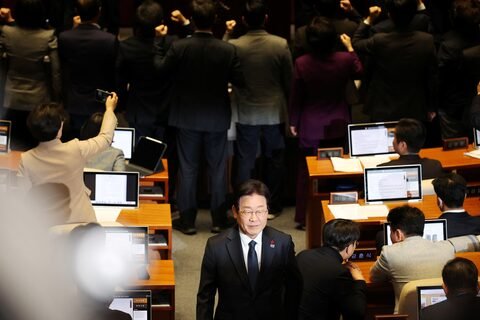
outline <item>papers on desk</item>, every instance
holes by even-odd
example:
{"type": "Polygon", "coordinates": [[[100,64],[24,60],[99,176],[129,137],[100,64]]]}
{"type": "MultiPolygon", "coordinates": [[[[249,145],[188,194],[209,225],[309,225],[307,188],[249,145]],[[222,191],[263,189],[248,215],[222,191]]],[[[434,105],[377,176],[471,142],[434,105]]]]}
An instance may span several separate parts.
{"type": "Polygon", "coordinates": [[[387,206],[383,205],[364,205],[362,206],[358,204],[343,204],[339,205],[328,205],[328,207],[335,218],[340,218],[354,220],[358,220],[367,219],[370,217],[386,217],[389,211],[387,206]]]}
{"type": "Polygon", "coordinates": [[[389,156],[383,155],[379,155],[377,156],[373,156],[359,157],[359,159],[364,169],[365,168],[375,167],[378,166],[380,164],[385,163],[391,161],[392,158],[389,156]]]}
{"type": "Polygon", "coordinates": [[[120,214],[120,212],[125,208],[117,207],[108,207],[94,206],[95,215],[96,215],[97,222],[115,222],[120,214]]]}
{"type": "Polygon", "coordinates": [[[464,153],[464,155],[475,158],[480,159],[480,149],[479,149],[469,152],[464,153]]]}
{"type": "Polygon", "coordinates": [[[350,158],[330,157],[335,172],[363,172],[363,169],[361,163],[358,159],[352,158],[348,159],[350,158]]]}

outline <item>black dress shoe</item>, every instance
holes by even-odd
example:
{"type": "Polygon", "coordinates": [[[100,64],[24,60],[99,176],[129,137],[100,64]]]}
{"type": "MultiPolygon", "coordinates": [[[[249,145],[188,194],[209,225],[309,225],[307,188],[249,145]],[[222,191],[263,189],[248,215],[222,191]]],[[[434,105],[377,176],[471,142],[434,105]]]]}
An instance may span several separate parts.
{"type": "Polygon", "coordinates": [[[172,227],[177,230],[178,230],[187,235],[193,235],[197,233],[197,230],[193,227],[187,227],[183,225],[179,219],[172,221],[172,227]]]}

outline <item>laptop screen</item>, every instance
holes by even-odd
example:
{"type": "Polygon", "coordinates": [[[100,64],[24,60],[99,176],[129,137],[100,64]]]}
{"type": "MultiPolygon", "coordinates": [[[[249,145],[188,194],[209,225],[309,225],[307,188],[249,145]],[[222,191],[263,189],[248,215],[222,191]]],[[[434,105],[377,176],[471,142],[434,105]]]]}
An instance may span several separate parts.
{"type": "Polygon", "coordinates": [[[429,306],[443,301],[447,299],[446,295],[441,285],[437,285],[435,286],[421,286],[417,287],[417,291],[418,303],[417,302],[418,310],[418,315],[422,309],[429,306]]]}
{"type": "Polygon", "coordinates": [[[402,201],[422,200],[422,183],[421,164],[416,165],[394,166],[364,168],[364,182],[365,202],[402,201]]]}
{"type": "Polygon", "coordinates": [[[102,172],[84,172],[84,182],[87,188],[91,190],[90,198],[92,205],[99,206],[104,206],[127,207],[134,208],[138,207],[139,200],[138,196],[139,192],[139,174],[135,172],[113,172],[106,171],[102,172]]]}
{"type": "Polygon", "coordinates": [[[134,148],[135,134],[135,128],[116,128],[114,132],[114,136],[112,146],[123,151],[125,159],[127,160],[131,159],[133,152],[134,148]]]}
{"type": "Polygon", "coordinates": [[[135,151],[129,163],[138,166],[142,167],[155,172],[161,167],[161,160],[165,152],[167,145],[161,141],[149,137],[141,136],[135,148],[135,151]]]}
{"type": "Polygon", "coordinates": [[[132,262],[133,264],[146,265],[148,264],[148,227],[116,227],[104,226],[105,234],[105,241],[107,250],[115,252],[120,252],[126,255],[128,261],[132,262]]]}
{"type": "Polygon", "coordinates": [[[480,130],[476,129],[472,129],[474,130],[474,144],[475,148],[480,149],[480,130]]]}
{"type": "Polygon", "coordinates": [[[391,154],[395,154],[393,146],[394,133],[395,127],[398,122],[393,121],[391,122],[370,123],[360,124],[352,124],[348,125],[348,133],[350,157],[391,154]]]}
{"type": "MultiPolygon", "coordinates": [[[[433,242],[447,240],[447,223],[446,219],[433,219],[431,220],[425,220],[425,222],[423,238],[429,240],[433,242]]],[[[384,243],[391,246],[392,242],[390,237],[391,229],[390,223],[386,222],[383,226],[384,234],[384,243]]]]}
{"type": "Polygon", "coordinates": [[[118,310],[128,314],[131,316],[132,320],[151,320],[151,312],[152,296],[151,291],[147,290],[134,290],[132,291],[116,291],[112,302],[109,307],[109,309],[114,310],[118,310]]]}
{"type": "Polygon", "coordinates": [[[0,153],[5,153],[9,152],[10,148],[11,124],[12,126],[11,121],[5,120],[0,120],[0,153]]]}

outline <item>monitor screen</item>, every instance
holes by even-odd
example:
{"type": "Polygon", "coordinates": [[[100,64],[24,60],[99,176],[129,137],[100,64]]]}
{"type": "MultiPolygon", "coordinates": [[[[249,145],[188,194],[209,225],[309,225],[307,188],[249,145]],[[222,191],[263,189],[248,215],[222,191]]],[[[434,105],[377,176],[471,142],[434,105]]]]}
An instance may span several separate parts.
{"type": "Polygon", "coordinates": [[[112,146],[123,151],[125,159],[127,160],[131,159],[134,147],[135,135],[135,129],[131,128],[117,128],[114,132],[113,143],[112,141],[112,146]]]}
{"type": "Polygon", "coordinates": [[[434,286],[421,286],[417,287],[418,307],[418,314],[420,314],[420,310],[431,305],[441,302],[447,299],[446,295],[441,285],[434,286]]]}
{"type": "Polygon", "coordinates": [[[474,130],[474,144],[475,148],[479,149],[480,147],[480,130],[476,129],[472,129],[474,130]]]}
{"type": "MultiPolygon", "coordinates": [[[[446,219],[433,219],[431,220],[425,220],[425,222],[423,238],[429,240],[433,242],[447,240],[447,223],[446,219]]],[[[389,245],[393,244],[390,237],[391,229],[390,223],[386,222],[388,223],[384,223],[384,243],[389,245]]]]}
{"type": "Polygon", "coordinates": [[[5,153],[9,152],[10,146],[11,126],[11,121],[5,120],[0,120],[0,153],[5,153]]]}
{"type": "Polygon", "coordinates": [[[391,122],[370,123],[358,124],[352,124],[348,125],[348,132],[350,157],[391,154],[395,154],[395,151],[393,147],[393,143],[395,127],[398,122],[395,121],[391,122]]]}
{"type": "Polygon", "coordinates": [[[108,309],[114,310],[118,310],[128,314],[131,316],[132,320],[151,320],[151,312],[152,296],[151,291],[147,290],[136,290],[134,291],[119,291],[115,292],[113,300],[108,309]]]}
{"type": "Polygon", "coordinates": [[[149,137],[141,136],[136,146],[135,151],[130,162],[130,163],[153,171],[157,171],[158,167],[161,166],[161,160],[166,150],[167,145],[161,141],[149,137]]]}
{"type": "Polygon", "coordinates": [[[138,207],[139,183],[139,174],[135,172],[111,172],[105,171],[103,172],[84,172],[84,182],[87,188],[91,190],[90,198],[92,205],[99,206],[133,207],[134,208],[138,207]]]}
{"type": "Polygon", "coordinates": [[[403,201],[422,200],[422,183],[421,164],[416,165],[394,166],[378,167],[364,168],[364,182],[365,202],[369,203],[373,202],[394,201],[403,201]]]}
{"type": "Polygon", "coordinates": [[[105,242],[107,251],[120,252],[127,255],[127,260],[135,264],[145,265],[148,264],[148,227],[115,227],[105,226],[105,242]]]}

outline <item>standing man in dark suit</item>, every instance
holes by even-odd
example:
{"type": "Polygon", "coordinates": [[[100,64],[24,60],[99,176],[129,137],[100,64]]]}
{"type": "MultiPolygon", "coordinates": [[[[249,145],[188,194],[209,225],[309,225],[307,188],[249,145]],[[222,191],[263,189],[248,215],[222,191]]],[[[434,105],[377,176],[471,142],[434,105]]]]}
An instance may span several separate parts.
{"type": "Polygon", "coordinates": [[[466,196],[467,184],[463,177],[455,173],[451,173],[438,178],[437,178],[432,182],[437,198],[437,204],[442,213],[439,218],[442,219],[447,219],[447,226],[448,238],[456,237],[466,235],[480,235],[480,218],[469,215],[467,211],[463,207],[464,200],[466,196]]]}
{"type": "Polygon", "coordinates": [[[479,290],[478,277],[478,271],[475,264],[470,260],[463,258],[455,258],[447,263],[442,270],[443,288],[448,299],[446,300],[422,309],[419,316],[419,320],[464,320],[477,319],[480,313],[480,297],[477,296],[479,290]]]}
{"type": "Polygon", "coordinates": [[[422,32],[409,30],[409,26],[417,10],[417,0],[387,0],[386,5],[389,15],[395,26],[394,31],[387,33],[378,33],[369,38],[370,29],[374,19],[380,14],[380,7],[370,7],[370,16],[361,23],[354,36],[352,43],[357,53],[366,53],[374,64],[368,90],[365,106],[365,112],[370,116],[372,121],[380,121],[397,120],[401,118],[412,118],[422,121],[430,121],[436,116],[436,62],[434,41],[432,35],[422,32]]]}
{"type": "MultiPolygon", "coordinates": [[[[164,57],[161,47],[155,59],[155,66],[165,74],[171,75],[172,88],[169,95],[169,125],[177,128],[177,142],[179,161],[179,183],[177,197],[180,219],[175,221],[173,226],[185,234],[196,234],[195,224],[197,209],[196,193],[201,151],[203,147],[208,166],[211,195],[212,232],[217,233],[226,227],[226,193],[227,189],[226,176],[227,134],[231,119],[230,100],[228,94],[228,82],[243,86],[243,78],[238,57],[234,46],[215,38],[211,31],[216,16],[214,3],[210,0],[194,0],[192,17],[197,29],[191,37],[174,42],[164,57]]],[[[166,26],[158,26],[157,33],[165,35],[166,26]]]]}
{"type": "Polygon", "coordinates": [[[341,315],[344,320],[364,319],[366,311],[366,284],[361,271],[358,266],[350,262],[346,262],[353,254],[360,236],[360,229],[358,224],[353,221],[344,219],[334,219],[325,224],[323,230],[323,247],[307,250],[298,254],[297,259],[298,265],[303,278],[303,292],[299,310],[299,319],[321,319],[330,320],[339,319],[341,315]]]}
{"type": "Polygon", "coordinates": [[[100,5],[99,0],[77,0],[77,11],[82,22],[71,30],[59,34],[59,53],[65,78],[65,106],[71,117],[73,133],[77,137],[82,124],[94,113],[101,111],[102,103],[95,100],[95,89],[113,91],[114,86],[115,62],[117,47],[117,41],[115,36],[100,29],[97,23],[100,15],[100,5]]]}
{"type": "Polygon", "coordinates": [[[260,319],[293,320],[297,319],[298,306],[301,290],[301,280],[295,259],[294,245],[290,236],[270,227],[266,226],[267,221],[269,190],[262,182],[255,180],[248,180],[235,191],[235,201],[232,210],[239,225],[207,240],[201,271],[201,276],[197,300],[197,320],[228,319],[246,319],[255,320],[260,319]],[[218,303],[214,316],[215,295],[218,290],[218,303]]]}

